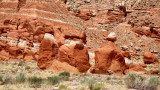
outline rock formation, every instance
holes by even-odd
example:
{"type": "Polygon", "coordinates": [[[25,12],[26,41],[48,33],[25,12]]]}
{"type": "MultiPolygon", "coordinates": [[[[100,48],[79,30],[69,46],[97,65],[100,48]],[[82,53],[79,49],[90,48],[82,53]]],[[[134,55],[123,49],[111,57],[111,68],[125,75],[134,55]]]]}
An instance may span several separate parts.
{"type": "Polygon", "coordinates": [[[153,54],[150,52],[145,52],[143,58],[144,63],[147,64],[152,64],[150,63],[158,64],[159,62],[158,63],[158,58],[153,54]]]}
{"type": "Polygon", "coordinates": [[[64,45],[60,47],[60,61],[69,63],[71,65],[75,67],[81,72],[86,72],[90,67],[89,60],[89,56],[87,48],[84,46],[82,42],[76,41],[70,41],[69,43],[64,45]]]}
{"type": "Polygon", "coordinates": [[[108,42],[104,47],[100,48],[95,51],[95,70],[91,72],[96,73],[105,73],[107,74],[108,72],[108,75],[111,71],[113,74],[123,74],[125,69],[126,69],[126,67],[124,57],[120,49],[112,42],[108,42]]]}

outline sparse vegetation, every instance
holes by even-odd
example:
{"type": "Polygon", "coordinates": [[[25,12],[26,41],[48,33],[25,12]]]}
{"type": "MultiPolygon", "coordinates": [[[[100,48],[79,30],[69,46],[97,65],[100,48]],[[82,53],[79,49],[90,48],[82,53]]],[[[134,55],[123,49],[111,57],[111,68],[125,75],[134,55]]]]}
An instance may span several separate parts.
{"type": "Polygon", "coordinates": [[[60,86],[59,84],[59,89],[65,89],[66,90],[67,88],[67,86],[62,84],[60,86]]]}
{"type": "Polygon", "coordinates": [[[136,75],[136,73],[130,73],[130,74],[126,76],[125,81],[126,84],[128,88],[138,89],[143,87],[144,83],[144,82],[146,78],[140,75],[136,75]]]}
{"type": "Polygon", "coordinates": [[[125,77],[125,82],[128,88],[135,88],[136,84],[135,86],[136,77],[136,73],[131,73],[125,77]]]}
{"type": "Polygon", "coordinates": [[[19,72],[16,77],[16,82],[20,83],[25,82],[26,78],[25,79],[25,74],[23,72],[19,72]]]}
{"type": "Polygon", "coordinates": [[[47,79],[49,83],[50,84],[54,85],[59,83],[61,79],[59,78],[61,77],[55,76],[51,77],[47,77],[49,78],[47,79]]]}
{"type": "Polygon", "coordinates": [[[70,77],[70,73],[66,71],[59,73],[59,76],[66,76],[70,77]]]}
{"type": "Polygon", "coordinates": [[[2,83],[3,79],[3,75],[0,74],[0,80],[2,83]]]}
{"type": "Polygon", "coordinates": [[[158,86],[160,83],[159,79],[153,76],[152,76],[149,81],[149,85],[156,86],[158,86]]]}
{"type": "Polygon", "coordinates": [[[32,76],[34,77],[30,77],[29,76],[28,81],[30,84],[40,85],[41,84],[43,79],[40,77],[32,76]]]}
{"type": "Polygon", "coordinates": [[[64,80],[64,81],[68,81],[70,76],[70,73],[65,71],[60,73],[59,74],[60,78],[64,80]]]}
{"type": "Polygon", "coordinates": [[[111,76],[110,78],[108,75],[107,80],[111,80],[111,76]]]}
{"type": "Polygon", "coordinates": [[[20,61],[18,64],[18,66],[23,66],[24,62],[25,61],[20,61]]]}
{"type": "Polygon", "coordinates": [[[102,83],[96,83],[93,88],[93,90],[101,90],[101,88],[105,85],[102,83]]]}
{"type": "Polygon", "coordinates": [[[30,66],[26,66],[25,69],[28,70],[30,69],[30,66]]]}

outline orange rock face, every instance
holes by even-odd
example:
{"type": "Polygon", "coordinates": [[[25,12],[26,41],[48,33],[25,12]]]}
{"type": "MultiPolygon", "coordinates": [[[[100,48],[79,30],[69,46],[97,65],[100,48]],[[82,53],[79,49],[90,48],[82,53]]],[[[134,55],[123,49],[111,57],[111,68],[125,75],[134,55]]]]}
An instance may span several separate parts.
{"type": "Polygon", "coordinates": [[[49,34],[44,34],[47,36],[44,36],[44,38],[41,43],[39,51],[39,54],[38,65],[40,69],[46,69],[51,65],[48,65],[53,63],[51,62],[55,59],[57,59],[58,51],[58,47],[54,39],[53,35],[49,34]]]}
{"type": "Polygon", "coordinates": [[[77,44],[75,45],[71,46],[73,45],[68,46],[64,45],[60,47],[60,61],[69,63],[70,65],[76,67],[79,71],[80,72],[85,72],[90,68],[89,59],[88,51],[83,45],[79,45],[77,44]]]}
{"type": "Polygon", "coordinates": [[[108,42],[104,47],[100,48],[95,51],[95,71],[94,69],[93,73],[106,73],[106,74],[110,72],[112,72],[114,74],[123,74],[123,73],[126,68],[125,61],[122,53],[120,49],[112,42],[108,42]]]}
{"type": "Polygon", "coordinates": [[[151,64],[152,63],[157,64],[158,63],[158,59],[155,55],[150,52],[145,52],[143,56],[143,60],[145,64],[151,64]]]}
{"type": "Polygon", "coordinates": [[[131,73],[134,72],[137,74],[146,74],[147,72],[147,70],[143,69],[147,66],[143,64],[130,64],[129,67],[129,69],[125,70],[125,74],[131,73]]]}

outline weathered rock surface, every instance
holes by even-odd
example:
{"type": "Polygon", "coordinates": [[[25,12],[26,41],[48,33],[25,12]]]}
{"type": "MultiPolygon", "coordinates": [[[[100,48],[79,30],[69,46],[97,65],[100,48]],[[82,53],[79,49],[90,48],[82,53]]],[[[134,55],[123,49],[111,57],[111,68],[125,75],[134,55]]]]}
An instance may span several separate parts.
{"type": "Polygon", "coordinates": [[[53,35],[46,33],[44,36],[44,38],[41,43],[40,45],[39,54],[38,65],[40,69],[46,69],[51,66],[49,65],[53,63],[51,62],[55,59],[58,59],[58,55],[57,57],[58,53],[58,47],[55,39],[53,35]]]}
{"type": "Polygon", "coordinates": [[[131,73],[134,72],[137,74],[146,74],[147,72],[147,70],[143,69],[147,67],[145,64],[130,64],[129,63],[128,68],[129,69],[125,70],[125,74],[131,73]]]}
{"type": "Polygon", "coordinates": [[[95,67],[94,71],[91,72],[96,73],[107,73],[105,74],[112,72],[114,74],[123,74],[125,69],[126,69],[126,67],[124,57],[120,49],[112,42],[108,42],[104,47],[100,48],[95,51],[95,67]]]}
{"type": "Polygon", "coordinates": [[[89,60],[89,56],[87,48],[83,45],[84,44],[78,41],[72,41],[68,44],[66,44],[60,47],[60,61],[69,63],[70,65],[76,67],[79,71],[80,72],[86,72],[90,67],[89,60]]]}
{"type": "Polygon", "coordinates": [[[158,60],[158,59],[155,55],[150,52],[145,52],[143,58],[143,60],[145,64],[149,64],[154,63],[155,64],[159,63],[158,60]]]}

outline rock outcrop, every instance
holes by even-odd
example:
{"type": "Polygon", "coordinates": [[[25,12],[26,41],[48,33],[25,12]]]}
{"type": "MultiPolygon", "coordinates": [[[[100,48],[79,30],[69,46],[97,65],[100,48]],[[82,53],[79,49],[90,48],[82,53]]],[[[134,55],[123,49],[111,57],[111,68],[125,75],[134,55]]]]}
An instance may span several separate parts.
{"type": "Polygon", "coordinates": [[[152,64],[152,63],[156,64],[160,63],[158,61],[158,59],[155,55],[150,52],[145,52],[143,58],[144,63],[147,64],[152,64]]]}
{"type": "Polygon", "coordinates": [[[126,67],[124,57],[120,49],[112,42],[108,42],[104,47],[100,48],[95,51],[95,69],[91,72],[94,73],[100,73],[111,74],[109,73],[118,74],[123,74],[125,69],[126,69],[126,67]]]}
{"type": "Polygon", "coordinates": [[[134,72],[137,74],[146,74],[147,72],[148,71],[144,69],[147,67],[145,64],[129,64],[128,67],[129,68],[125,70],[125,74],[128,74],[134,72]]]}
{"type": "Polygon", "coordinates": [[[60,47],[60,61],[69,63],[70,65],[75,67],[80,71],[78,72],[82,72],[82,73],[87,71],[90,67],[89,60],[89,56],[87,48],[84,46],[82,42],[78,41],[68,41],[68,43],[60,47]]]}
{"type": "Polygon", "coordinates": [[[46,69],[50,67],[50,64],[52,64],[52,61],[56,59],[58,59],[58,44],[57,44],[55,39],[53,35],[46,33],[44,36],[44,37],[40,45],[39,54],[38,65],[40,69],[46,69]]]}

